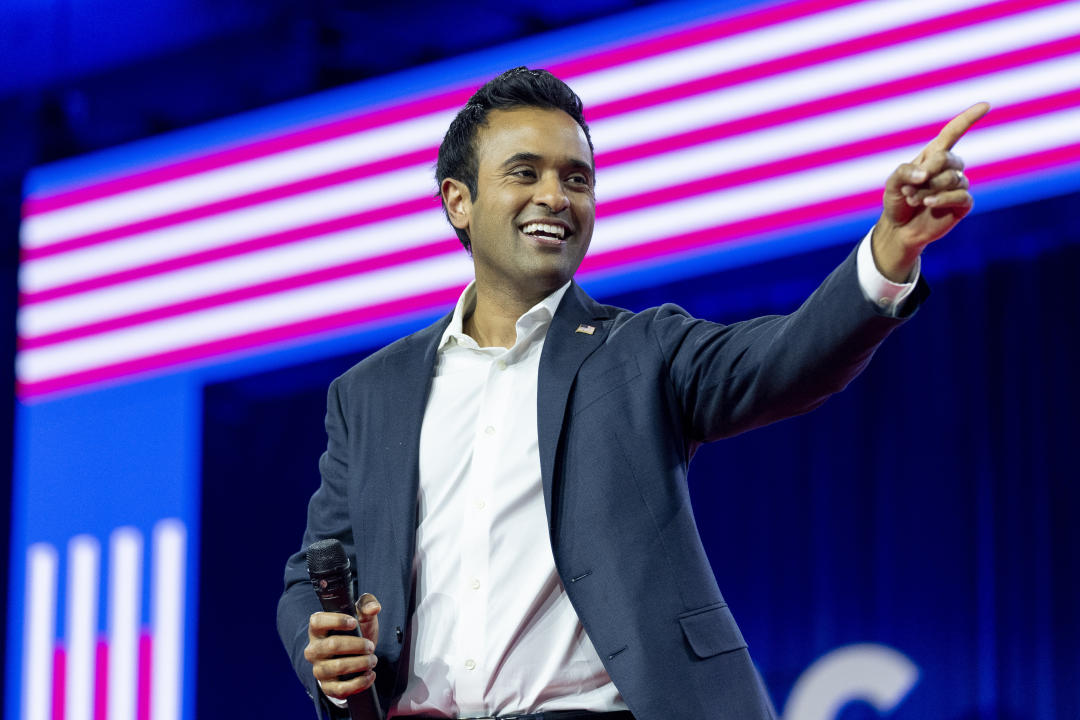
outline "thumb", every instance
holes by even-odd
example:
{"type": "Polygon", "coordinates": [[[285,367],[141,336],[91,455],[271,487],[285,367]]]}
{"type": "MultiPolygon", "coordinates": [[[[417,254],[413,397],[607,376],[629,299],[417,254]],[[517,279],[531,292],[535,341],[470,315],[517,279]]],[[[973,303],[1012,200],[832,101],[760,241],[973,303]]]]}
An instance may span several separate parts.
{"type": "Polygon", "coordinates": [[[381,605],[375,596],[370,593],[365,593],[360,596],[355,605],[361,633],[364,638],[371,640],[373,644],[378,644],[379,628],[378,615],[381,610],[381,605]]]}

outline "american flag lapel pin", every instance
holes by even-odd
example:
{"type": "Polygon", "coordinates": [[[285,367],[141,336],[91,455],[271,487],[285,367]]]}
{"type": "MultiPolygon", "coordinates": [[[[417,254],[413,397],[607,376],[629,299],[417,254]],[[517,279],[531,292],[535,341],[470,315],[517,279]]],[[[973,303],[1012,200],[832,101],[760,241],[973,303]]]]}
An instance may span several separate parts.
{"type": "Polygon", "coordinates": [[[593,335],[595,331],[595,327],[591,325],[581,324],[576,328],[575,332],[584,334],[589,335],[593,335]]]}

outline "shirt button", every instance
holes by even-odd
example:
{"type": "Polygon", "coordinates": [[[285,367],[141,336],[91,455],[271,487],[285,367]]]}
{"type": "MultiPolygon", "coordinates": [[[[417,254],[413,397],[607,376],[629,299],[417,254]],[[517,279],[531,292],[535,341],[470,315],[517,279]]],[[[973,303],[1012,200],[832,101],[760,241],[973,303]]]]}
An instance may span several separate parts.
{"type": "Polygon", "coordinates": [[[476,509],[481,510],[486,507],[486,503],[484,499],[480,498],[475,501],[475,505],[476,509]]]}
{"type": "Polygon", "coordinates": [[[480,588],[481,584],[479,579],[474,578],[471,582],[471,586],[474,590],[478,590],[480,588]]]}
{"type": "Polygon", "coordinates": [[[465,668],[470,671],[476,669],[476,663],[473,659],[468,659],[464,664],[465,668]]]}
{"type": "Polygon", "coordinates": [[[506,370],[507,366],[507,363],[503,360],[499,360],[497,363],[497,368],[500,370],[506,370]]]}
{"type": "Polygon", "coordinates": [[[890,298],[886,297],[881,297],[878,301],[879,306],[884,308],[888,306],[891,302],[890,298]]]}
{"type": "Polygon", "coordinates": [[[484,430],[485,434],[490,436],[495,434],[496,430],[495,430],[494,426],[489,425],[484,430]]]}

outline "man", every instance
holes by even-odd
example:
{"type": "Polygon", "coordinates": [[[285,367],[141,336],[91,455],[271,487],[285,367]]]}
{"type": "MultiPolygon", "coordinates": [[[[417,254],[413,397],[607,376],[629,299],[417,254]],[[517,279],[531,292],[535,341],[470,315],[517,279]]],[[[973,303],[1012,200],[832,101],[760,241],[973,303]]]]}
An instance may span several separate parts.
{"type": "Polygon", "coordinates": [[[571,280],[589,246],[595,215],[593,149],[577,95],[549,73],[517,68],[482,87],[453,122],[440,149],[437,177],[446,215],[472,256],[476,276],[449,317],[376,353],[333,382],[328,397],[328,447],[320,462],[322,484],[311,500],[303,545],[331,536],[343,540],[364,593],[358,604],[363,638],[329,634],[356,626],[346,615],[320,612],[299,552],[289,560],[278,616],[279,633],[320,713],[343,714],[343,699],[374,686],[391,716],[754,720],[775,716],[701,546],[686,492],[686,466],[700,444],[810,410],[847,384],[926,293],[917,277],[920,252],[968,213],[972,202],[961,161],[949,150],[989,106],[980,103],[956,118],[910,163],[899,166],[887,180],[882,217],[856,250],[795,313],[727,326],[696,320],[671,304],[636,314],[596,303],[571,280]]]}

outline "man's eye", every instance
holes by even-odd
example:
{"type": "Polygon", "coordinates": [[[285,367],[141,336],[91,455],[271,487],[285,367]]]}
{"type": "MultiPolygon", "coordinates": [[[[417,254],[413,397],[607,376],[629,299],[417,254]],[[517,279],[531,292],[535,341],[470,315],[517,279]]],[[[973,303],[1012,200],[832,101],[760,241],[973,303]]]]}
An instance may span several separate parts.
{"type": "Polygon", "coordinates": [[[536,178],[536,173],[530,168],[519,168],[512,171],[511,170],[511,174],[521,177],[530,178],[536,178]]]}

